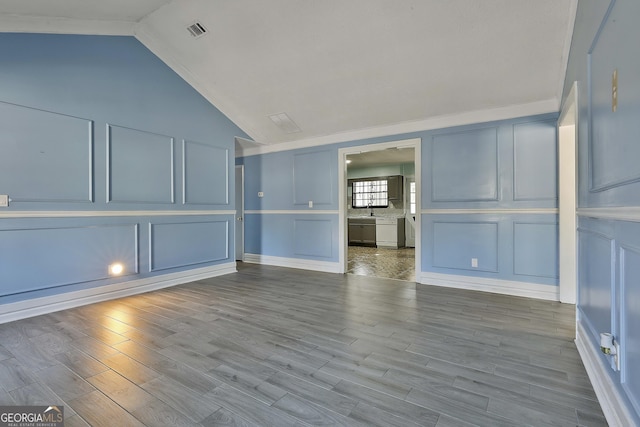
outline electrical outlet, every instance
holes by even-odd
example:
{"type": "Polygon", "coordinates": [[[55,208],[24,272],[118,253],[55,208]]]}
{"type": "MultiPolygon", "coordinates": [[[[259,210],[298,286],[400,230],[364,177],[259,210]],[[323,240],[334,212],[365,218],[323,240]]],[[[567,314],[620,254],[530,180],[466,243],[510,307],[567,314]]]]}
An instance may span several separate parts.
{"type": "Polygon", "coordinates": [[[474,268],[478,268],[478,259],[476,258],[472,258],[471,261],[471,267],[474,268]]]}
{"type": "Polygon", "coordinates": [[[260,191],[259,193],[258,191],[258,197],[260,198],[264,197],[264,192],[260,191]]]}
{"type": "Polygon", "coordinates": [[[0,195],[0,207],[8,207],[9,205],[9,199],[8,195],[0,195]]]}
{"type": "Polygon", "coordinates": [[[311,208],[313,208],[313,201],[310,200],[308,203],[308,207],[311,208]]]}

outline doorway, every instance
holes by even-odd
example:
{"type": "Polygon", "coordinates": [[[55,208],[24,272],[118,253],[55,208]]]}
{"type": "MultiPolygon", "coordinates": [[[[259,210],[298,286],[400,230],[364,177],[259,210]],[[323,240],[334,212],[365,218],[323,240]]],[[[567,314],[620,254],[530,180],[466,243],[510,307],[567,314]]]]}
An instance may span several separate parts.
{"type": "Polygon", "coordinates": [[[339,149],[339,254],[340,272],[415,281],[419,281],[420,263],[420,196],[419,186],[421,175],[420,155],[421,139],[404,140],[339,149]]]}

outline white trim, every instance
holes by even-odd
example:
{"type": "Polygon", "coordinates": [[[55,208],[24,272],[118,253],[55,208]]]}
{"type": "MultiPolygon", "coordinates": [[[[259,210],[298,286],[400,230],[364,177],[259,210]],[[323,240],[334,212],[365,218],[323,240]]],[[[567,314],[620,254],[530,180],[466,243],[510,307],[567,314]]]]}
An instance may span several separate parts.
{"type": "Polygon", "coordinates": [[[300,214],[317,214],[336,215],[340,212],[337,210],[246,210],[244,214],[262,214],[266,215],[277,214],[283,214],[281,215],[291,214],[295,215],[300,214]]]}
{"type": "Polygon", "coordinates": [[[70,34],[93,35],[123,35],[133,36],[135,23],[128,21],[100,20],[88,20],[57,17],[28,16],[24,15],[8,15],[4,14],[0,16],[0,32],[33,33],[70,34]]]}
{"type": "MultiPolygon", "coordinates": [[[[237,157],[242,157],[296,149],[365,139],[377,137],[395,136],[413,132],[425,131],[472,124],[483,123],[558,112],[559,100],[554,98],[547,100],[490,109],[472,111],[449,115],[438,116],[427,119],[369,128],[317,137],[245,148],[237,153],[237,157]]],[[[261,138],[253,138],[258,142],[261,138]]]]}
{"type": "Polygon", "coordinates": [[[435,215],[450,214],[558,214],[558,208],[539,208],[535,209],[525,208],[520,209],[516,208],[512,209],[424,209],[419,212],[422,214],[431,214],[435,215]]]}
{"type": "Polygon", "coordinates": [[[623,221],[640,222],[640,207],[613,207],[611,208],[581,208],[577,210],[578,216],[600,219],[607,219],[623,221]]]}
{"type": "Polygon", "coordinates": [[[610,427],[623,427],[635,425],[631,410],[625,404],[623,398],[619,392],[611,378],[607,372],[610,368],[605,364],[602,357],[600,356],[599,349],[592,344],[587,329],[578,321],[577,328],[577,336],[575,342],[578,351],[606,419],[610,427]]]}
{"type": "Polygon", "coordinates": [[[184,216],[207,215],[236,215],[235,210],[166,210],[159,211],[151,210],[141,210],[139,211],[16,211],[0,212],[0,218],[63,218],[86,217],[130,217],[153,216],[184,216]]]}
{"type": "Polygon", "coordinates": [[[206,279],[236,272],[236,262],[231,262],[214,266],[194,269],[182,272],[165,274],[160,276],[139,279],[78,291],[74,291],[56,295],[0,305],[0,324],[89,304],[142,293],[160,289],[199,280],[206,279]]]}
{"type": "Polygon", "coordinates": [[[453,288],[471,290],[532,298],[555,301],[559,299],[558,286],[550,285],[536,284],[525,282],[511,281],[499,279],[464,276],[424,272],[420,276],[419,284],[432,285],[453,288]]]}
{"type": "Polygon", "coordinates": [[[250,263],[266,265],[316,271],[322,272],[337,273],[339,272],[339,267],[338,263],[334,262],[320,261],[295,258],[289,258],[256,254],[245,253],[245,262],[250,263]]]}
{"type": "Polygon", "coordinates": [[[568,96],[563,104],[557,126],[558,146],[557,154],[558,162],[558,230],[560,302],[575,304],[577,295],[577,217],[576,212],[578,196],[577,156],[578,124],[578,93],[577,82],[574,82],[568,96]]]}

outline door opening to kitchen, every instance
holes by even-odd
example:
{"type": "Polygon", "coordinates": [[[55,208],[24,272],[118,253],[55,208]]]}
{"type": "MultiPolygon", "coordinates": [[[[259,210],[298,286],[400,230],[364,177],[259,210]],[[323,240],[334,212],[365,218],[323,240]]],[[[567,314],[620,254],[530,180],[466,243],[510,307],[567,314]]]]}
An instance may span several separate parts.
{"type": "Polygon", "coordinates": [[[416,282],[416,219],[419,214],[418,210],[416,190],[416,149],[413,144],[405,146],[406,141],[398,141],[400,145],[348,154],[345,154],[345,181],[346,187],[344,209],[346,232],[346,273],[358,275],[381,277],[416,282]]]}

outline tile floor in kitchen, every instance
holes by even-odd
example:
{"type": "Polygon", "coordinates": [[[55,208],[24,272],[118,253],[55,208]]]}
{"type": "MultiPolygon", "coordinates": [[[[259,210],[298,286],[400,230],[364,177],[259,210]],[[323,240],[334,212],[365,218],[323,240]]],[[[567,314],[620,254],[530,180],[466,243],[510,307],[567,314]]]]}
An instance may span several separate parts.
{"type": "Polygon", "coordinates": [[[415,282],[415,248],[401,248],[397,249],[356,246],[348,246],[348,262],[347,273],[364,276],[371,276],[415,282]]]}

